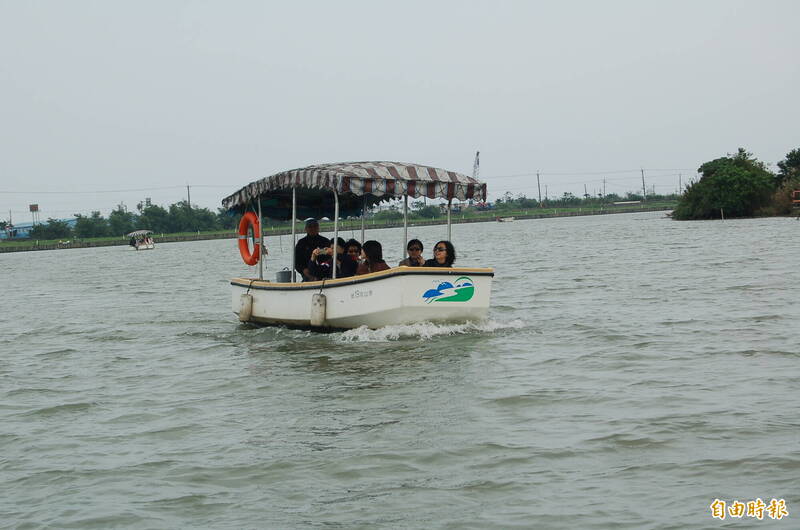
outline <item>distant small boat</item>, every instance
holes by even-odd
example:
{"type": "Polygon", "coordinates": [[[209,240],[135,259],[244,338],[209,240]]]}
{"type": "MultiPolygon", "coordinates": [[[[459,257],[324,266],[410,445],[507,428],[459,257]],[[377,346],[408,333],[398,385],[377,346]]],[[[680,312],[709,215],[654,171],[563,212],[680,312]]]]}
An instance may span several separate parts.
{"type": "Polygon", "coordinates": [[[151,236],[153,232],[149,230],[139,230],[127,234],[126,237],[130,238],[129,245],[132,250],[147,250],[154,249],[154,242],[151,236]]]}
{"type": "Polygon", "coordinates": [[[515,219],[515,217],[511,216],[513,217],[497,217],[497,222],[513,222],[515,219]]]}

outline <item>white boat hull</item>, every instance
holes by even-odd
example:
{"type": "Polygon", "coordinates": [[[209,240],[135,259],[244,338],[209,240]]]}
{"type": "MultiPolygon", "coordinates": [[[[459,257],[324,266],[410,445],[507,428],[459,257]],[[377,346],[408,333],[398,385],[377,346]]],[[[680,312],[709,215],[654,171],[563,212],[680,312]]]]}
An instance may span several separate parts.
{"type": "Polygon", "coordinates": [[[355,277],[319,282],[293,283],[276,283],[263,280],[238,278],[232,280],[232,309],[242,320],[255,323],[326,329],[349,329],[363,326],[377,328],[393,324],[407,324],[424,321],[439,322],[454,322],[477,321],[486,318],[490,304],[491,286],[494,273],[492,269],[399,267],[389,270],[355,277]],[[324,294],[322,316],[314,306],[314,295],[324,294]]]}
{"type": "Polygon", "coordinates": [[[132,246],[127,247],[131,250],[139,251],[142,250],[149,250],[154,249],[154,244],[141,244],[143,245],[133,246],[132,246]]]}

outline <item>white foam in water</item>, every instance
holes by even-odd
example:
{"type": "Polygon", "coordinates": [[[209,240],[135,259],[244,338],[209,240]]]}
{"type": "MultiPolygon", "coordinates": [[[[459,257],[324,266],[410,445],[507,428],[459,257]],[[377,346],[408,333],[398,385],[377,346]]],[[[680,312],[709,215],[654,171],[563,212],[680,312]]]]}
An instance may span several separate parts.
{"type": "Polygon", "coordinates": [[[520,329],[526,324],[521,320],[517,319],[509,322],[500,322],[492,320],[477,322],[469,322],[462,324],[438,324],[426,322],[404,325],[392,325],[376,329],[370,329],[364,326],[333,335],[337,342],[383,342],[409,338],[429,339],[433,337],[466,334],[476,332],[493,332],[506,329],[520,329]]]}

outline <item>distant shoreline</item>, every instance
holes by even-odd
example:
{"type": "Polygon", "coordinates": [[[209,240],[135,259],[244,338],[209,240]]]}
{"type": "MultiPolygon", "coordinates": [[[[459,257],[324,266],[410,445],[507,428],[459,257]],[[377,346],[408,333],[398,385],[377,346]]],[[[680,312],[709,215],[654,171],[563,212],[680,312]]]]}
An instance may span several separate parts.
{"type": "MultiPolygon", "coordinates": [[[[646,212],[667,211],[673,210],[673,206],[661,206],[659,207],[630,208],[577,211],[571,210],[559,213],[537,214],[517,214],[505,216],[498,213],[494,218],[490,217],[460,218],[454,216],[451,221],[455,224],[490,222],[497,222],[497,217],[512,217],[517,220],[602,215],[646,212]]],[[[51,243],[39,245],[23,245],[13,246],[9,244],[0,245],[0,253],[37,251],[116,246],[125,246],[129,244],[127,238],[117,240],[93,241],[72,241],[61,243],[51,243]]],[[[216,232],[200,233],[189,235],[171,235],[155,236],[154,240],[156,244],[164,243],[222,239],[234,239],[238,237],[236,231],[222,233],[216,232]]],[[[426,226],[447,225],[446,217],[433,220],[425,221],[416,220],[409,222],[408,226],[426,226]]],[[[391,221],[378,224],[366,224],[368,229],[396,228],[403,226],[403,222],[391,221]]],[[[292,234],[290,228],[281,229],[265,230],[266,237],[292,234]]],[[[342,230],[360,229],[360,225],[353,227],[349,223],[342,230]]],[[[328,233],[332,230],[321,230],[328,233]]]]}

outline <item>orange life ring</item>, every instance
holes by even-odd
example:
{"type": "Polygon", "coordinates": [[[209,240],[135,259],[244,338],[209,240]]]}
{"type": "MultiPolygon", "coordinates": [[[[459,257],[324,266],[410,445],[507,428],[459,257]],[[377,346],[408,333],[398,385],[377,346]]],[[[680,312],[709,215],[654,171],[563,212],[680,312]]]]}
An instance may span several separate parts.
{"type": "Polygon", "coordinates": [[[240,221],[238,231],[238,247],[243,260],[246,264],[252,266],[259,262],[260,255],[260,244],[261,232],[258,218],[256,214],[252,212],[246,212],[240,221]],[[256,241],[254,246],[252,254],[249,248],[248,241],[249,231],[251,227],[256,241]]]}

